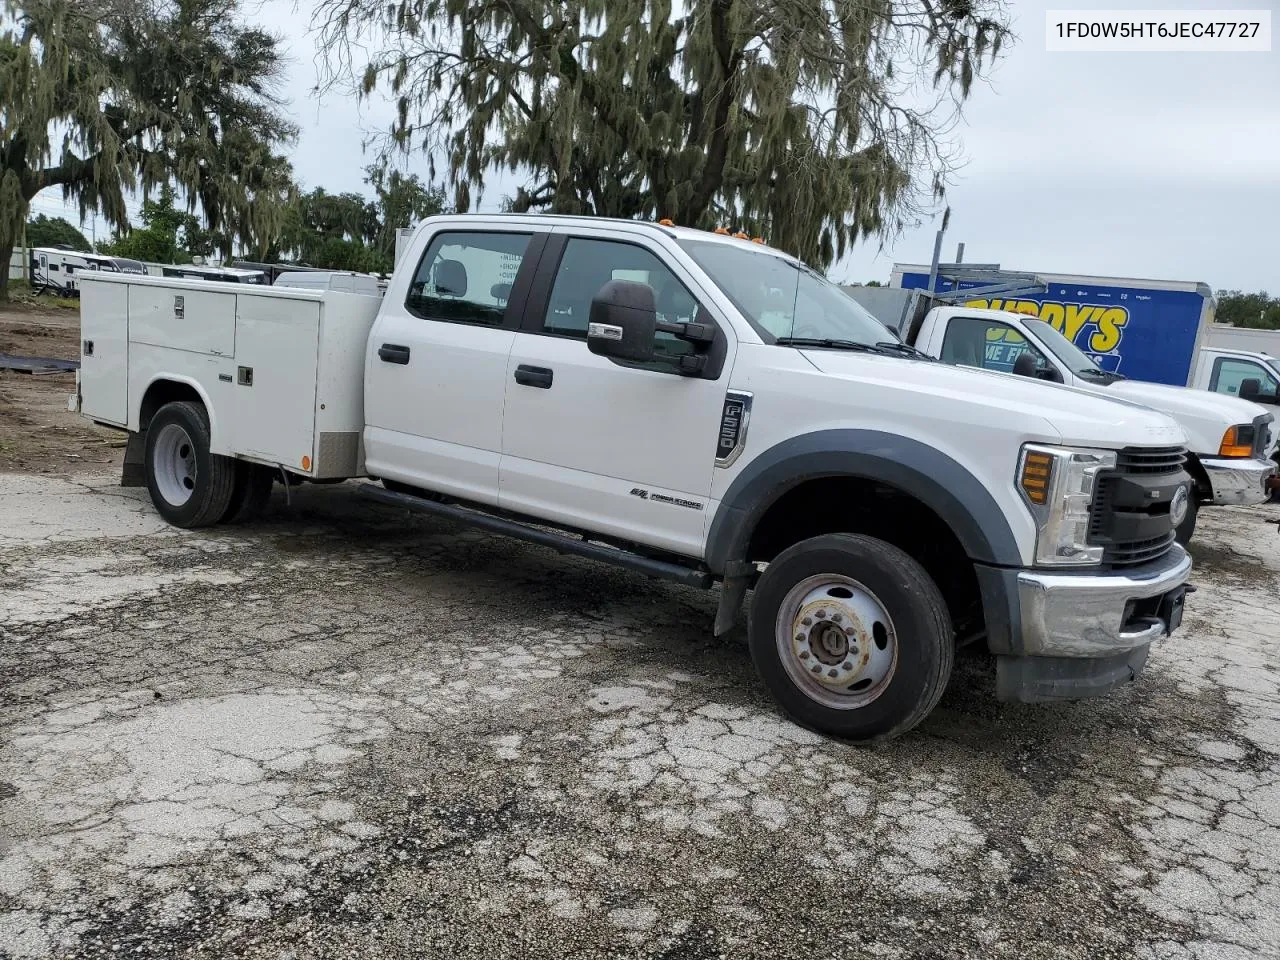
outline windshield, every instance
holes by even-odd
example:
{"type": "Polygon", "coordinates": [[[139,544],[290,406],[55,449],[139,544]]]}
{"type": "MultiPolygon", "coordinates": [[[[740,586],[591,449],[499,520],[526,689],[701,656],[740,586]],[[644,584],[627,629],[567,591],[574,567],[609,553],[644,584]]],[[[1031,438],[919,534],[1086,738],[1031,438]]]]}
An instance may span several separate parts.
{"type": "Polygon", "coordinates": [[[1078,374],[1088,374],[1095,373],[1105,375],[1105,371],[1098,367],[1095,361],[1077,347],[1049,323],[1038,319],[1027,318],[1028,327],[1053,354],[1071,371],[1078,374]]]}
{"type": "Polygon", "coordinates": [[[749,247],[711,241],[681,240],[681,245],[711,277],[766,340],[788,339],[839,340],[868,345],[897,341],[897,337],[865,309],[836,286],[804,266],[772,254],[759,252],[749,247]]]}

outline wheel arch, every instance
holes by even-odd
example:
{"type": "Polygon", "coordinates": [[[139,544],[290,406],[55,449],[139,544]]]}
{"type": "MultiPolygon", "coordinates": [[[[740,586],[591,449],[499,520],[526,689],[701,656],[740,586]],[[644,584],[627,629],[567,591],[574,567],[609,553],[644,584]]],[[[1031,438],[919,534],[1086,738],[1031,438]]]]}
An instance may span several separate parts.
{"type": "Polygon", "coordinates": [[[141,395],[137,410],[137,421],[130,428],[141,434],[145,434],[151,419],[159,409],[167,403],[179,401],[191,401],[200,403],[204,408],[209,424],[211,450],[221,452],[220,434],[217,413],[203,385],[196,379],[184,375],[164,373],[154,376],[141,395]]]}
{"type": "Polygon", "coordinates": [[[951,529],[971,561],[996,566],[1020,566],[1023,559],[1009,522],[987,488],[965,467],[943,453],[914,439],[872,430],[836,429],[813,432],[783,441],[746,464],[724,496],[709,528],[705,558],[708,568],[717,575],[748,559],[747,552],[756,528],[783,496],[807,481],[839,477],[882,483],[914,498],[941,518],[951,529]]]}

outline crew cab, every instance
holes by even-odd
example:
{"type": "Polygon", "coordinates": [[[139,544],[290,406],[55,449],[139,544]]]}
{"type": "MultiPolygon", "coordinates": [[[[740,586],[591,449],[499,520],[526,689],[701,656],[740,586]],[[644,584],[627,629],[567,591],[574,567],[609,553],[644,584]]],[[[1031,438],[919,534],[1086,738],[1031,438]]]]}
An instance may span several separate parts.
{"type": "Polygon", "coordinates": [[[1190,439],[1186,468],[1193,481],[1193,496],[1177,532],[1179,542],[1186,544],[1192,537],[1201,505],[1252,505],[1268,500],[1276,464],[1272,459],[1279,436],[1272,412],[1240,396],[1131,380],[1103,369],[1048,322],[1033,316],[1005,311],[965,307],[933,307],[903,333],[905,340],[924,352],[952,364],[1012,374],[1070,386],[1099,395],[1146,405],[1176,419],[1190,439]]]}
{"type": "Polygon", "coordinates": [[[1136,404],[937,362],[904,345],[838,288],[788,254],[737,238],[656,223],[531,215],[455,215],[427,219],[412,234],[382,299],[334,291],[102,276],[86,283],[82,300],[83,362],[72,406],[93,420],[128,430],[124,482],[145,485],[159,514],[180,527],[199,527],[253,515],[281,474],[290,480],[367,478],[360,492],[376,501],[449,518],[693,586],[720,589],[715,634],[731,631],[749,592],[747,639],[759,675],[790,716],[813,729],[856,740],[885,739],[912,728],[933,709],[948,682],[957,645],[982,642],[997,659],[997,695],[1008,700],[1038,701],[1099,695],[1140,675],[1152,644],[1179,626],[1191,561],[1173,535],[1190,502],[1183,430],[1171,419],[1136,404]]]}

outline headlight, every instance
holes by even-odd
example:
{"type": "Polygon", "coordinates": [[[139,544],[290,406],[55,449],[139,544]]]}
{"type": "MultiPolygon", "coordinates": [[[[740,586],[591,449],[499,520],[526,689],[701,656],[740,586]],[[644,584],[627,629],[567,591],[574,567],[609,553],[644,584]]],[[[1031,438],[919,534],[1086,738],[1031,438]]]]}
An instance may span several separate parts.
{"type": "Polygon", "coordinates": [[[1017,484],[1037,524],[1035,559],[1036,565],[1087,565],[1101,563],[1104,548],[1087,544],[1093,494],[1098,473],[1116,466],[1117,458],[1115,451],[1056,447],[1045,445],[1025,445],[1018,466],[1017,484]]]}

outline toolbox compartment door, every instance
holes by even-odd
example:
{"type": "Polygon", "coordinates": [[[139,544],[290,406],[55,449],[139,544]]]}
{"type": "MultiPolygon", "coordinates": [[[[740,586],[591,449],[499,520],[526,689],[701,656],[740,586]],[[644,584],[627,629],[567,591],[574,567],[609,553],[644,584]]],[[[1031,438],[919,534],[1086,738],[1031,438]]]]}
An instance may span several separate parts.
{"type": "Polygon", "coordinates": [[[81,288],[81,361],[79,384],[82,414],[98,422],[121,425],[127,423],[129,286],[125,284],[87,281],[81,288]]]}

